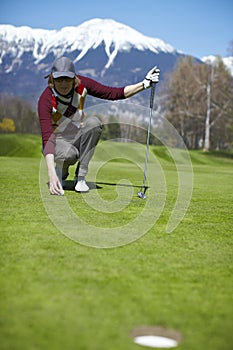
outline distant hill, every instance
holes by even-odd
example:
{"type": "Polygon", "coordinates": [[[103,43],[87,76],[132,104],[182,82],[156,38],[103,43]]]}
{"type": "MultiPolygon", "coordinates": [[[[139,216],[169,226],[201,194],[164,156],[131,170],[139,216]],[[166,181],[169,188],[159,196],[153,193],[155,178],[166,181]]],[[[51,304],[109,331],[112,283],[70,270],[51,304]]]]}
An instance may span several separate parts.
{"type": "Polygon", "coordinates": [[[41,149],[41,136],[39,135],[21,134],[1,134],[0,139],[0,157],[2,156],[25,157],[40,157],[42,156],[41,149]]]}

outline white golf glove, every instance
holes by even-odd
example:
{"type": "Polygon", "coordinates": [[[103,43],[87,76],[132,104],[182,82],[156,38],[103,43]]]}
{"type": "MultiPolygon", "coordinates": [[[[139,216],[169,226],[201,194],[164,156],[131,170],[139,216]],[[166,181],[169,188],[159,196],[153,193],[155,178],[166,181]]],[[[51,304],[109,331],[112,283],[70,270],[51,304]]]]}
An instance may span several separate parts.
{"type": "Polygon", "coordinates": [[[143,81],[144,89],[150,88],[153,83],[155,84],[159,82],[159,77],[160,71],[156,65],[155,67],[150,70],[146,75],[143,81]]]}

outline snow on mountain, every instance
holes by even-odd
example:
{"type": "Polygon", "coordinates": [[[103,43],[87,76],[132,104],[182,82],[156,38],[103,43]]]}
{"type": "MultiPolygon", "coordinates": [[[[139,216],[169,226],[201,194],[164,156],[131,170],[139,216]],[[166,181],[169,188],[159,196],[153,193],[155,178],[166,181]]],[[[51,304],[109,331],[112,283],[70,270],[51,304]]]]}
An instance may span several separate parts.
{"type": "Polygon", "coordinates": [[[20,65],[22,62],[21,57],[27,52],[32,52],[34,58],[38,59],[38,51],[42,48],[45,41],[49,39],[50,35],[53,35],[55,31],[51,31],[40,29],[33,29],[27,26],[17,27],[10,25],[0,25],[0,64],[2,64],[5,58],[11,56],[12,58],[12,64],[6,69],[6,73],[10,73],[14,68],[16,64],[20,65]]]}
{"type": "Polygon", "coordinates": [[[172,46],[159,39],[146,36],[126,25],[117,22],[111,19],[97,19],[87,21],[76,27],[65,27],[59,30],[53,30],[33,29],[29,27],[15,27],[11,25],[0,25],[0,40],[2,43],[0,54],[0,64],[6,55],[12,55],[14,58],[13,66],[8,68],[9,73],[13,68],[16,61],[19,65],[22,55],[26,52],[32,51],[35,60],[35,64],[38,64],[51,53],[56,57],[77,50],[78,54],[73,61],[76,62],[82,59],[90,49],[95,49],[104,43],[105,52],[108,58],[104,68],[108,69],[113,62],[118,52],[128,52],[132,47],[140,51],[149,50],[155,53],[163,52],[166,53],[175,53],[176,51],[172,46]]]}
{"type": "Polygon", "coordinates": [[[168,52],[172,52],[176,50],[173,47],[159,39],[148,37],[144,35],[124,24],[118,23],[110,19],[101,20],[103,19],[94,19],[83,23],[78,28],[76,47],[82,51],[76,59],[77,61],[81,59],[90,48],[97,48],[103,41],[105,46],[105,51],[108,57],[108,61],[105,68],[108,68],[113,62],[118,52],[129,51],[133,47],[140,51],[149,50],[157,54],[159,51],[168,52]]]}
{"type": "MultiPolygon", "coordinates": [[[[226,57],[222,58],[222,60],[226,67],[229,71],[232,76],[233,76],[233,56],[228,56],[230,57],[226,57]]],[[[208,63],[214,65],[215,63],[218,58],[218,56],[208,55],[210,56],[204,56],[201,60],[203,61],[201,62],[208,63]]]]}
{"type": "MultiPolygon", "coordinates": [[[[173,70],[179,60],[185,55],[160,39],[146,36],[132,28],[126,25],[110,19],[100,19],[96,18],[85,22],[78,26],[69,26],[56,30],[34,29],[26,26],[18,27],[10,25],[0,25],[0,94],[16,96],[35,102],[47,84],[44,77],[50,73],[53,61],[64,54],[75,62],[76,73],[89,77],[107,85],[116,86],[123,86],[141,81],[149,69],[156,65],[161,69],[160,82],[164,79],[166,75],[173,70]]],[[[146,96],[146,91],[135,97],[137,103],[142,103],[146,96]]],[[[89,96],[88,103],[94,103],[93,98],[89,96]]]]}

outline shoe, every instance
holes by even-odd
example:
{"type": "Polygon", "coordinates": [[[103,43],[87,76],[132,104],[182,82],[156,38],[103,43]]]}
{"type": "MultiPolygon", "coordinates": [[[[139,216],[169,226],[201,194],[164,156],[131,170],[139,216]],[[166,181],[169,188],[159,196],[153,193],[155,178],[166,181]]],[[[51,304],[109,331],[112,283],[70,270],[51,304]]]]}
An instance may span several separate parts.
{"type": "Polygon", "coordinates": [[[85,180],[81,180],[77,181],[77,183],[75,187],[75,191],[78,192],[88,192],[89,190],[89,189],[88,185],[87,185],[85,180]]]}

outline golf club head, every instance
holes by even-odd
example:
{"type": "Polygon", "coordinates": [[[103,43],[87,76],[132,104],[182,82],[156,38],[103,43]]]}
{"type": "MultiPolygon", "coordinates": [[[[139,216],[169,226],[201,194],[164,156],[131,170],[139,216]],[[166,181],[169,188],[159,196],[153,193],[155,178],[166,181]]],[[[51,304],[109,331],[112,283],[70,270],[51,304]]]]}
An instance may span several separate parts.
{"type": "Polygon", "coordinates": [[[146,194],[141,191],[140,190],[137,194],[139,198],[144,199],[146,199],[146,194]]]}

